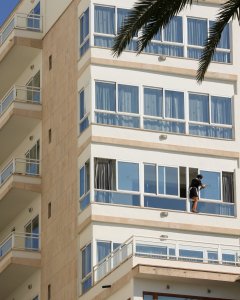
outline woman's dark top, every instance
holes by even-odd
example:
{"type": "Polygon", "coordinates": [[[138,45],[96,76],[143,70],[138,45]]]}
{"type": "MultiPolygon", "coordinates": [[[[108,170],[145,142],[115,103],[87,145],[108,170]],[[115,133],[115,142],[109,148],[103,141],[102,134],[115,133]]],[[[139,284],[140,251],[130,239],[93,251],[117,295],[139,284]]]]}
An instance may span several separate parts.
{"type": "Polygon", "coordinates": [[[196,178],[192,179],[192,181],[190,187],[194,187],[198,189],[200,185],[201,187],[202,185],[202,183],[200,179],[196,178]]]}

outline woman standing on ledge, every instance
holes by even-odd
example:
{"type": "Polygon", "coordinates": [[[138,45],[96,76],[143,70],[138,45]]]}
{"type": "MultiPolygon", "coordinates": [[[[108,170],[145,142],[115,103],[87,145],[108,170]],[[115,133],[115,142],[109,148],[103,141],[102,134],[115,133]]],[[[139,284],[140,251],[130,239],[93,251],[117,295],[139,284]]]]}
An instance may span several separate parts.
{"type": "Polygon", "coordinates": [[[206,185],[202,184],[201,179],[202,181],[203,177],[201,174],[199,174],[195,177],[197,178],[192,179],[191,184],[189,189],[190,193],[190,197],[193,201],[192,206],[192,212],[194,213],[198,213],[197,208],[199,197],[199,190],[200,190],[206,187],[206,185]]]}

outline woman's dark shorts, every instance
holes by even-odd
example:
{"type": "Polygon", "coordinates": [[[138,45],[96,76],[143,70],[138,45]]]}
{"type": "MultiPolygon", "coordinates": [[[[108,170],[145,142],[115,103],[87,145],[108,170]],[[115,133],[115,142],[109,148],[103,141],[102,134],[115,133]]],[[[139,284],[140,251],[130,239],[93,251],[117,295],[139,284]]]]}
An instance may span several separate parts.
{"type": "Polygon", "coordinates": [[[196,197],[200,197],[198,196],[198,192],[197,188],[193,187],[194,188],[190,188],[190,196],[189,194],[190,198],[196,197]]]}

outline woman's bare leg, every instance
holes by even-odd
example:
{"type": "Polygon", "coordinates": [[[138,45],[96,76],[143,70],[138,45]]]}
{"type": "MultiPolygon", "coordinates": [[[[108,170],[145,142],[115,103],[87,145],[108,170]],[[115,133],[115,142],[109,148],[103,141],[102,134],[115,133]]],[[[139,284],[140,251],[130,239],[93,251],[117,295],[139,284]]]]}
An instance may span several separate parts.
{"type": "Polygon", "coordinates": [[[193,197],[192,200],[193,198],[192,212],[196,212],[197,211],[197,207],[199,198],[197,197],[193,197]]]}

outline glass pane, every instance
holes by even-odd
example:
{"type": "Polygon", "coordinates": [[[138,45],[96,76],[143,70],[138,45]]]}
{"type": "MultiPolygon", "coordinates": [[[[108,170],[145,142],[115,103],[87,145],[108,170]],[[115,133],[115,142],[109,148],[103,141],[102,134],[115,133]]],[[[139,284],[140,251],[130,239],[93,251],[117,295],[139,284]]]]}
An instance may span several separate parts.
{"type": "Polygon", "coordinates": [[[207,38],[207,20],[195,19],[189,18],[187,19],[188,27],[188,44],[191,45],[203,46],[205,41],[207,38]]]}
{"type": "Polygon", "coordinates": [[[90,164],[91,163],[87,162],[85,164],[85,193],[87,193],[90,189],[90,164]]]}
{"type": "Polygon", "coordinates": [[[144,165],[144,192],[147,193],[152,193],[156,194],[156,166],[154,165],[144,165]]]}
{"type": "Polygon", "coordinates": [[[230,216],[235,216],[235,207],[233,204],[229,204],[220,202],[207,202],[199,201],[198,206],[198,211],[201,213],[211,214],[215,215],[230,216]]]}
{"type": "Polygon", "coordinates": [[[144,196],[144,206],[147,207],[158,208],[171,210],[182,211],[186,211],[186,199],[167,198],[161,197],[148,196],[144,196]]]}
{"type": "Polygon", "coordinates": [[[163,91],[159,89],[144,88],[144,114],[146,115],[162,117],[163,113],[163,91]]]}
{"type": "Polygon", "coordinates": [[[96,109],[98,109],[110,111],[116,111],[116,88],[114,83],[96,82],[95,87],[96,91],[96,109]]]}
{"type": "Polygon", "coordinates": [[[136,247],[137,256],[142,256],[140,255],[146,256],[153,257],[153,258],[157,256],[167,256],[167,247],[165,246],[157,246],[149,245],[137,244],[136,247]]]}
{"type": "Polygon", "coordinates": [[[193,94],[189,94],[189,119],[192,121],[205,122],[205,123],[209,122],[209,99],[208,95],[193,94]]]}
{"type": "MultiPolygon", "coordinates": [[[[217,44],[217,48],[228,49],[230,49],[230,39],[229,28],[229,24],[227,24],[224,29],[222,33],[220,41],[218,45],[217,44]]],[[[209,23],[211,28],[213,26],[215,22],[213,21],[210,21],[209,23]]]]}
{"type": "Polygon", "coordinates": [[[182,198],[186,198],[187,196],[186,180],[186,168],[184,167],[180,167],[180,197],[182,198]]]}
{"type": "Polygon", "coordinates": [[[122,162],[118,162],[118,189],[123,190],[135,191],[139,191],[139,165],[136,163],[130,163],[122,162]]]}
{"type": "Polygon", "coordinates": [[[112,48],[113,44],[113,39],[112,37],[100,36],[94,36],[94,45],[99,47],[108,48],[112,48]]]}
{"type": "Polygon", "coordinates": [[[140,206],[140,195],[134,195],[130,194],[113,192],[103,191],[95,191],[95,199],[94,197],[95,202],[106,203],[116,204],[134,206],[140,206]]]}
{"type": "Polygon", "coordinates": [[[210,263],[218,263],[218,252],[216,251],[207,251],[208,261],[210,263]]]}
{"type": "Polygon", "coordinates": [[[139,103],[138,105],[139,94],[138,87],[133,86],[123,85],[119,84],[121,85],[118,85],[118,110],[121,112],[135,113],[139,113],[139,103]]]}
{"type": "Polygon", "coordinates": [[[140,118],[138,117],[134,117],[126,115],[119,114],[105,113],[99,112],[95,114],[96,120],[96,122],[102,124],[106,124],[110,125],[127,127],[132,128],[140,128],[140,118]]]}
{"type": "Polygon", "coordinates": [[[82,43],[89,33],[89,9],[87,9],[84,13],[80,20],[80,44],[82,44],[82,43]]]}
{"type": "Polygon", "coordinates": [[[219,172],[215,172],[205,171],[201,170],[200,172],[203,176],[202,182],[207,185],[205,189],[202,189],[200,193],[200,198],[214,200],[221,200],[221,175],[219,172]]]}
{"type": "Polygon", "coordinates": [[[159,168],[158,166],[158,193],[161,194],[165,194],[165,168],[160,166],[159,168]]]}
{"type": "Polygon", "coordinates": [[[128,9],[119,9],[118,7],[117,12],[117,31],[119,34],[120,30],[120,29],[123,25],[124,27],[124,22],[125,22],[128,16],[128,14],[132,11],[128,9]]]}
{"type": "Polygon", "coordinates": [[[212,96],[211,99],[211,121],[212,123],[223,124],[231,125],[232,123],[232,117],[231,98],[221,97],[212,96]]]}
{"type": "Polygon", "coordinates": [[[101,241],[97,242],[97,262],[101,261],[103,259],[110,254],[111,250],[111,242],[99,242],[101,241]]]}
{"type": "Polygon", "coordinates": [[[223,198],[222,196],[223,202],[230,203],[234,203],[234,176],[233,176],[234,174],[230,172],[223,172],[222,175],[222,184],[223,198]]]}
{"type": "Polygon", "coordinates": [[[197,125],[189,124],[189,134],[201,136],[211,137],[215,137],[225,139],[232,139],[233,135],[233,131],[232,128],[226,128],[208,125],[197,125]]]}
{"type": "Polygon", "coordinates": [[[170,91],[166,91],[165,94],[165,117],[169,118],[184,119],[184,93],[182,92],[170,91]]]}
{"type": "Polygon", "coordinates": [[[150,119],[144,118],[144,129],[154,130],[157,131],[168,132],[181,133],[185,133],[185,123],[183,122],[179,122],[162,120],[150,119]]]}
{"type": "Polygon", "coordinates": [[[80,120],[84,117],[85,113],[84,97],[84,91],[81,91],[80,94],[80,120]]]}
{"type": "Polygon", "coordinates": [[[143,300],[153,300],[153,296],[151,295],[144,295],[144,296],[143,300]]]}
{"type": "Polygon", "coordinates": [[[165,41],[182,43],[183,41],[183,30],[182,21],[182,17],[177,16],[176,15],[164,29],[164,39],[165,41]]]}
{"type": "Polygon", "coordinates": [[[85,192],[85,170],[83,166],[80,170],[80,198],[85,192]]]}
{"type": "Polygon", "coordinates": [[[184,260],[189,261],[202,262],[203,258],[203,252],[199,250],[193,250],[183,249],[179,249],[179,254],[180,258],[182,258],[184,260]]]}
{"type": "Polygon", "coordinates": [[[111,7],[97,6],[95,6],[95,10],[94,19],[95,23],[94,28],[95,28],[95,32],[100,33],[110,34],[114,34],[115,32],[115,9],[111,7]]]}
{"type": "Polygon", "coordinates": [[[178,195],[178,168],[169,167],[165,167],[165,173],[166,179],[165,177],[166,183],[166,194],[169,195],[178,195]]]}
{"type": "Polygon", "coordinates": [[[88,274],[91,272],[92,265],[91,252],[91,245],[90,243],[87,247],[82,250],[82,278],[83,278],[88,274]]]}

